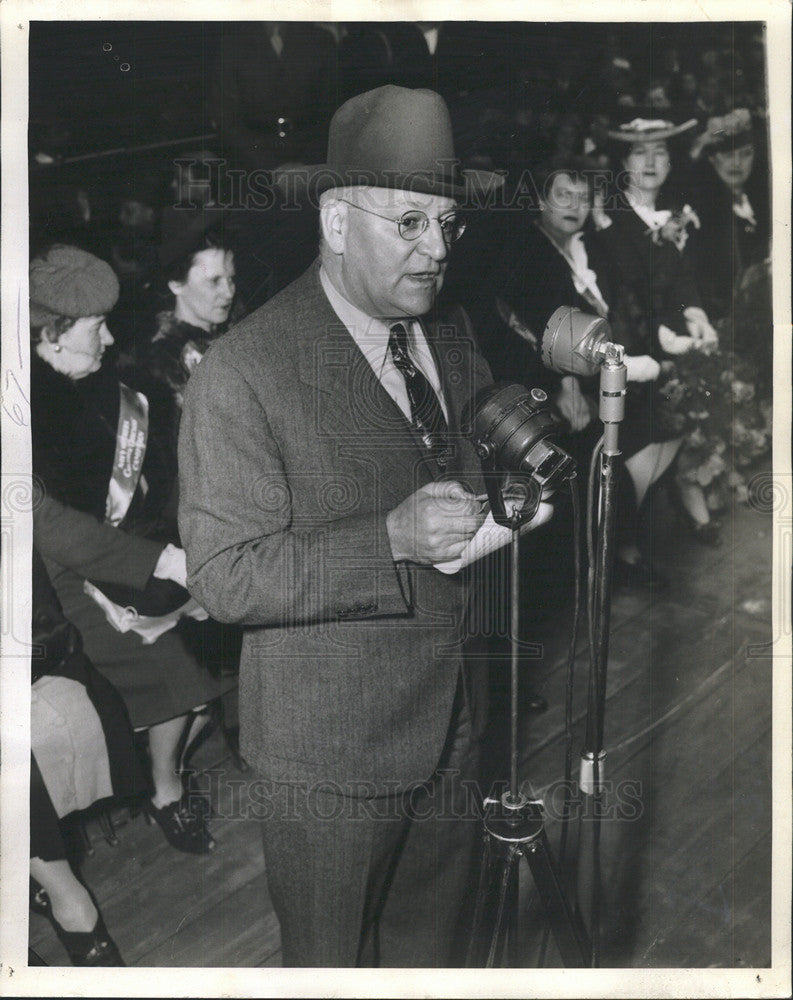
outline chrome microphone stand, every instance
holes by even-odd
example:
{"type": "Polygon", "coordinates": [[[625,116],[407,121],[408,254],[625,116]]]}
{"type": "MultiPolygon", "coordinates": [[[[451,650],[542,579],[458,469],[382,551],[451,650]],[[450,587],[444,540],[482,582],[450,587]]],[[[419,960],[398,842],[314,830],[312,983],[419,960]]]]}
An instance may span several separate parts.
{"type": "MultiPolygon", "coordinates": [[[[550,319],[543,338],[542,354],[545,366],[562,373],[589,375],[600,371],[600,417],[604,427],[600,449],[599,530],[595,556],[590,560],[588,614],[590,629],[590,667],[586,737],[581,759],[579,784],[586,808],[580,846],[578,864],[577,907],[571,906],[564,894],[560,866],[552,855],[544,827],[541,801],[528,799],[518,788],[518,544],[520,516],[516,507],[504,522],[511,526],[511,677],[509,789],[497,798],[485,798],[484,836],[485,846],[467,961],[469,967],[491,967],[502,960],[507,939],[509,965],[518,965],[519,863],[521,856],[527,860],[565,967],[598,966],[599,955],[600,866],[599,862],[600,800],[603,791],[604,723],[618,464],[621,453],[618,446],[618,427],[623,418],[627,376],[623,347],[608,340],[609,328],[605,320],[562,306],[550,319]],[[589,933],[581,915],[589,915],[589,933]]],[[[493,456],[486,447],[479,457],[493,456]]]]}
{"type": "Polygon", "coordinates": [[[594,564],[590,569],[590,668],[586,730],[580,765],[579,787],[583,796],[582,825],[589,835],[580,840],[579,873],[590,875],[589,879],[578,877],[578,905],[580,913],[588,912],[591,949],[590,964],[595,968],[599,963],[599,924],[601,887],[599,850],[601,809],[599,800],[603,792],[605,751],[603,747],[612,577],[615,543],[618,464],[621,454],[618,444],[619,425],[624,417],[627,370],[623,360],[624,350],[621,345],[610,343],[604,344],[600,375],[599,416],[604,428],[600,458],[600,488],[598,498],[599,532],[594,564]]]}

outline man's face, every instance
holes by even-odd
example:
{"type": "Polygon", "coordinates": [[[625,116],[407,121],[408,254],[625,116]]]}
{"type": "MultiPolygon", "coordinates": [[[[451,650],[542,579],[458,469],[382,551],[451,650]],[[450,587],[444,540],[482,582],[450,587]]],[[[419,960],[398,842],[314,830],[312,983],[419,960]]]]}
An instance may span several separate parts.
{"type": "Polygon", "coordinates": [[[369,316],[388,319],[409,316],[422,316],[430,310],[442,285],[448,257],[448,247],[437,220],[454,212],[457,204],[453,198],[370,187],[349,190],[346,197],[357,206],[347,205],[347,226],[341,265],[341,277],[346,295],[352,303],[369,316]],[[416,239],[411,241],[403,239],[394,220],[411,210],[422,210],[430,219],[429,227],[416,239]]]}

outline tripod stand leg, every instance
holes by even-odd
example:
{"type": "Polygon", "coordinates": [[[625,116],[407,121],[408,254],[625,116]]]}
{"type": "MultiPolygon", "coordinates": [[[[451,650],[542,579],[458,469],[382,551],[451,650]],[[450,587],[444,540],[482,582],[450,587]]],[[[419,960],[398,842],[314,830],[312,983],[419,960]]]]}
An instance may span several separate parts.
{"type": "Polygon", "coordinates": [[[473,968],[483,966],[479,958],[482,931],[484,926],[487,908],[488,882],[491,864],[491,849],[489,837],[485,836],[484,847],[475,907],[472,924],[471,935],[469,940],[466,958],[466,967],[473,968]]]}
{"type": "Polygon", "coordinates": [[[507,942],[507,964],[510,969],[517,969],[526,964],[520,952],[520,946],[521,938],[519,933],[523,923],[520,907],[520,859],[523,852],[516,847],[511,855],[509,884],[507,888],[509,911],[509,926],[507,942]]]}
{"type": "MultiPolygon", "coordinates": [[[[517,901],[517,862],[521,853],[512,845],[506,854],[494,852],[489,841],[486,841],[472,931],[466,962],[467,967],[482,968],[492,968],[501,963],[510,919],[516,917],[517,901]],[[489,940],[483,940],[483,935],[489,931],[489,940]]],[[[510,943],[515,939],[515,929],[510,935],[510,943]]]]}
{"type": "Polygon", "coordinates": [[[579,916],[571,909],[563,890],[560,870],[551,853],[545,831],[526,848],[526,856],[534,881],[547,915],[564,967],[588,967],[590,960],[590,951],[587,935],[579,916]]]}

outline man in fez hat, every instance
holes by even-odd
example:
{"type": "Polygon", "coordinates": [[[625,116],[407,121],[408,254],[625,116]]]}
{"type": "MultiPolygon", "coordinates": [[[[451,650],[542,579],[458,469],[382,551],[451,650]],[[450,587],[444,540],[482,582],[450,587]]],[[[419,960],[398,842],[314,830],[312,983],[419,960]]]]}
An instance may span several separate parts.
{"type": "MultiPolygon", "coordinates": [[[[435,566],[457,559],[485,517],[475,496],[484,492],[479,462],[460,425],[464,404],[492,379],[461,308],[440,311],[438,298],[452,245],[465,228],[457,206],[472,188],[493,185],[493,175],[461,171],[454,155],[448,111],[439,94],[386,86],[354,97],[338,109],[331,123],[327,163],[313,170],[309,185],[320,197],[320,257],[307,272],[213,345],[188,384],[180,440],[180,529],[187,553],[189,589],[216,619],[246,625],[240,680],[241,752],[260,771],[252,813],[261,816],[269,890],[281,924],[284,966],[440,966],[462,963],[481,831],[477,749],[485,721],[483,641],[474,632],[471,612],[478,568],[448,573],[435,566]]],[[[544,503],[535,524],[551,514],[544,503]]]]}

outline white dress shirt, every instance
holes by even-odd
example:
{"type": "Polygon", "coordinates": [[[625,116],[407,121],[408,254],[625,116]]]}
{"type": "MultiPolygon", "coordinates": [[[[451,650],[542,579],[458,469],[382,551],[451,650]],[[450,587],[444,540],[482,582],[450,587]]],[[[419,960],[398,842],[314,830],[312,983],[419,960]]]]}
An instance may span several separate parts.
{"type": "MultiPolygon", "coordinates": [[[[383,320],[369,317],[346,299],[332,284],[324,268],[320,267],[320,281],[334,311],[346,328],[370,365],[377,379],[410,422],[412,418],[411,408],[404,378],[395,365],[389,347],[390,325],[383,320]]],[[[423,373],[438,396],[445,417],[448,423],[448,412],[433,354],[428,344],[420,321],[414,318],[397,318],[391,323],[401,322],[407,330],[409,354],[414,364],[423,373]]]]}

